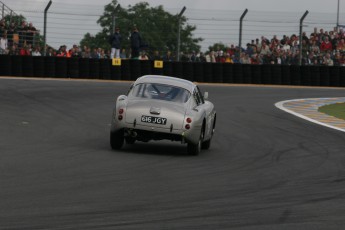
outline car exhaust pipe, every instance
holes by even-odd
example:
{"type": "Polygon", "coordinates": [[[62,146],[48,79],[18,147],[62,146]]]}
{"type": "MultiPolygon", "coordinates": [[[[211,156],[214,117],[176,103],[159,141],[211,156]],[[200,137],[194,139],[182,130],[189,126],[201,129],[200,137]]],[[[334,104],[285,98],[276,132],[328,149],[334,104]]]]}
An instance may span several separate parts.
{"type": "Polygon", "coordinates": [[[134,131],[130,129],[127,129],[125,132],[125,136],[129,136],[134,138],[137,137],[137,132],[134,131]]]}

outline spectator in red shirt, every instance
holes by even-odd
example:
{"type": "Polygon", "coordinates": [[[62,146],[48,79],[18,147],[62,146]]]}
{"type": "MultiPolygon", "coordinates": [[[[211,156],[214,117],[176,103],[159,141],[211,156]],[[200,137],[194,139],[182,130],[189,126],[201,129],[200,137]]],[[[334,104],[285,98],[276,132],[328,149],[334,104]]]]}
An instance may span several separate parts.
{"type": "Polygon", "coordinates": [[[341,39],[338,43],[336,49],[337,50],[341,51],[345,51],[345,39],[341,39]]]}
{"type": "Polygon", "coordinates": [[[68,51],[65,49],[67,48],[66,45],[61,45],[59,49],[56,56],[61,57],[70,57],[70,55],[68,51]]]}
{"type": "Polygon", "coordinates": [[[231,56],[235,54],[235,48],[233,44],[231,44],[231,46],[227,51],[227,53],[231,56]]]}
{"type": "Polygon", "coordinates": [[[224,52],[221,50],[217,52],[218,55],[216,57],[216,62],[221,63],[225,63],[225,61],[224,52]]]}
{"type": "Polygon", "coordinates": [[[332,44],[329,40],[328,36],[326,36],[325,35],[324,40],[321,44],[320,46],[320,50],[323,54],[324,53],[328,51],[332,51],[332,44]]]}
{"type": "Polygon", "coordinates": [[[20,50],[19,54],[22,56],[31,56],[31,54],[30,50],[28,46],[24,45],[20,50]]]}
{"type": "Polygon", "coordinates": [[[261,64],[260,61],[258,54],[253,54],[251,57],[251,64],[257,64],[255,65],[261,64]]]}

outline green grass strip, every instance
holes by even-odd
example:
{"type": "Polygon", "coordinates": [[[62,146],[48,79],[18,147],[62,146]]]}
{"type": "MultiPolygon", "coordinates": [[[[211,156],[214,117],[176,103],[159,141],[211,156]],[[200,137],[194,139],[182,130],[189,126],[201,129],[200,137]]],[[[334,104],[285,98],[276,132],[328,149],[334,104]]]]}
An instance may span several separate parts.
{"type": "Polygon", "coordinates": [[[338,103],[334,104],[331,104],[320,107],[319,107],[318,111],[334,117],[345,120],[345,103],[338,103]]]}

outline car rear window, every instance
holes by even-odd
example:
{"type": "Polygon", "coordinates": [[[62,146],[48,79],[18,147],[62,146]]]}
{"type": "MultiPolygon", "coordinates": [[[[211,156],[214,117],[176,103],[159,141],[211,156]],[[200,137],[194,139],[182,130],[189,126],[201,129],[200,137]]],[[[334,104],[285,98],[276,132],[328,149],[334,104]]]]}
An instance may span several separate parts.
{"type": "Polygon", "coordinates": [[[129,96],[131,97],[138,98],[154,99],[161,100],[183,103],[187,102],[191,94],[188,90],[178,87],[169,85],[150,83],[143,83],[134,86],[129,96]]]}

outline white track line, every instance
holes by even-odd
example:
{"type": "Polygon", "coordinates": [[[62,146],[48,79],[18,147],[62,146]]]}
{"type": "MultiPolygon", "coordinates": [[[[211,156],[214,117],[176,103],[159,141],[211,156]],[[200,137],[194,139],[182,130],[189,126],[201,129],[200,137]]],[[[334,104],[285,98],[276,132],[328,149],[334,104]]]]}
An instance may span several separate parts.
{"type": "MultiPolygon", "coordinates": [[[[328,100],[333,98],[308,98],[306,99],[302,99],[288,100],[275,103],[275,106],[280,109],[286,112],[294,115],[298,117],[309,121],[326,127],[338,130],[339,131],[345,132],[345,129],[340,128],[335,126],[324,123],[314,119],[312,119],[308,117],[284,107],[284,104],[291,102],[302,101],[315,100],[319,100],[321,104],[323,100],[328,100]]],[[[340,98],[343,99],[339,102],[345,102],[345,98],[340,98]]],[[[331,103],[326,103],[323,105],[329,104],[333,104],[331,103]]]]}

